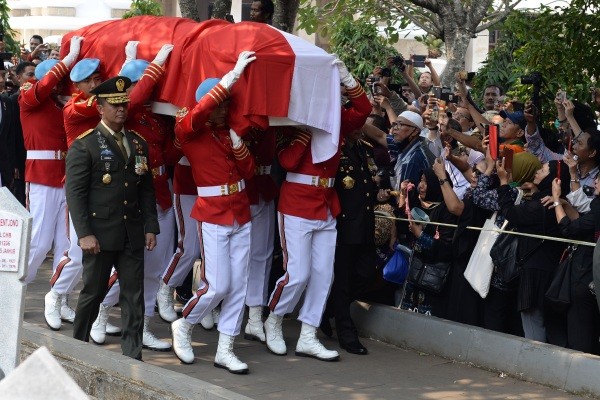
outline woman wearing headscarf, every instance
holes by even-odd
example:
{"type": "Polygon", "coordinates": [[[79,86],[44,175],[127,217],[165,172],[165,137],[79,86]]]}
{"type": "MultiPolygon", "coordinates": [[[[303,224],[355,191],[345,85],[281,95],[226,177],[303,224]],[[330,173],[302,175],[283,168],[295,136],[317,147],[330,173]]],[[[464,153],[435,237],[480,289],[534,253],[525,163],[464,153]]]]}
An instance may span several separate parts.
{"type": "MultiPolygon", "coordinates": [[[[518,290],[517,306],[521,314],[525,337],[534,340],[559,344],[562,338],[554,338],[554,334],[560,335],[554,329],[554,321],[551,314],[544,314],[544,304],[545,294],[548,288],[565,246],[561,243],[528,236],[518,236],[517,259],[521,267],[521,272],[518,290]]],[[[507,219],[512,227],[523,233],[556,237],[561,236],[556,218],[552,213],[548,212],[540,200],[552,193],[552,180],[560,176],[568,177],[568,168],[564,163],[553,161],[545,164],[536,172],[533,182],[537,187],[538,191],[532,195],[532,199],[515,206],[511,192],[510,175],[504,168],[504,161],[498,161],[496,166],[501,185],[498,190],[499,213],[507,219]]],[[[565,179],[562,185],[563,193],[569,193],[569,182],[565,179]]]]}
{"type": "MultiPolygon", "coordinates": [[[[594,247],[583,245],[572,245],[571,249],[570,272],[570,303],[565,314],[559,313],[565,318],[567,343],[566,347],[571,349],[594,354],[600,354],[600,314],[595,295],[590,290],[590,284],[593,280],[593,259],[594,247]]],[[[561,198],[562,192],[562,180],[555,179],[552,184],[552,196],[550,200],[550,208],[553,208],[562,234],[567,238],[591,242],[596,242],[600,234],[600,180],[596,176],[594,198],[591,203],[589,212],[581,216],[561,198]]],[[[548,203],[547,197],[544,203],[548,203]]]]}

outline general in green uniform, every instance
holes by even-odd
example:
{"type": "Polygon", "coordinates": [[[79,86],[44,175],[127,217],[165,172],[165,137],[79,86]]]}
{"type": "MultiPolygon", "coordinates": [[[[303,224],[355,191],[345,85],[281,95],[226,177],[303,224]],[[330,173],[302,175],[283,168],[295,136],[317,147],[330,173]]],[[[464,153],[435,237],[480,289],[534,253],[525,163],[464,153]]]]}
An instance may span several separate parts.
{"type": "Polygon", "coordinates": [[[66,194],[68,207],[83,253],[83,288],[79,297],[74,324],[74,338],[89,342],[90,329],[97,316],[100,304],[107,291],[110,272],[113,265],[118,272],[121,290],[119,302],[121,307],[123,328],[121,342],[123,354],[141,360],[144,305],[143,287],[144,275],[144,247],[153,250],[159,230],[155,205],[155,198],[151,174],[148,169],[148,148],[143,138],[124,128],[129,100],[125,90],[132,84],[128,78],[118,76],[102,83],[92,91],[98,98],[98,110],[103,118],[96,128],[81,135],[70,147],[66,161],[66,194]]]}

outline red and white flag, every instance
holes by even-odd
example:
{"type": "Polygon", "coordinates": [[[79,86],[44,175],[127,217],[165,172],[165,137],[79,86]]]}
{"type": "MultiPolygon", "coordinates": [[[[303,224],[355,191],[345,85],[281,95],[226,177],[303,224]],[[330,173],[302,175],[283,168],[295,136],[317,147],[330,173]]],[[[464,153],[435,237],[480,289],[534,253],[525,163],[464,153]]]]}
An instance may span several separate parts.
{"type": "Polygon", "coordinates": [[[238,82],[232,87],[229,125],[238,132],[243,133],[252,126],[264,129],[269,125],[293,124],[310,126],[313,133],[312,153],[314,162],[325,161],[337,152],[340,126],[340,96],[339,73],[332,64],[334,56],[298,37],[284,32],[265,24],[246,22],[232,24],[222,20],[211,20],[200,23],[184,18],[143,16],[127,19],[102,22],[81,28],[64,36],[61,48],[62,57],[68,52],[71,37],[75,35],[84,37],[79,58],[100,58],[103,79],[118,75],[125,58],[124,47],[132,39],[140,42],[137,48],[137,58],[151,61],[163,44],[170,43],[175,46],[165,66],[166,74],[156,88],[153,100],[159,103],[168,103],[178,108],[195,106],[195,90],[204,79],[214,77],[219,78],[234,68],[240,51],[254,50],[258,59],[249,65],[238,82]]]}

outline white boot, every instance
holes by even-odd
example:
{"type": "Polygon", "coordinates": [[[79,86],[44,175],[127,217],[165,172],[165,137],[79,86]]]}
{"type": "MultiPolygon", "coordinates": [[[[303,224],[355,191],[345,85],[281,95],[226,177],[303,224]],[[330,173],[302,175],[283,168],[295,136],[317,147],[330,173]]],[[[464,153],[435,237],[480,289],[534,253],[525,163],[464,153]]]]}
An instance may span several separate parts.
{"type": "Polygon", "coordinates": [[[262,315],[262,306],[253,306],[249,308],[249,316],[248,321],[246,325],[244,334],[244,338],[248,340],[260,341],[261,343],[265,343],[266,339],[263,326],[262,315]]]}
{"type": "Polygon", "coordinates": [[[120,327],[113,325],[109,322],[107,320],[105,332],[106,330],[106,335],[113,336],[120,336],[122,332],[120,327]]]}
{"type": "Polygon", "coordinates": [[[219,338],[217,352],[215,357],[214,366],[225,369],[234,374],[248,374],[248,365],[240,361],[236,356],[233,351],[234,336],[232,336],[220,333],[219,338]]]}
{"type": "Polygon", "coordinates": [[[68,304],[68,295],[63,295],[61,301],[61,309],[60,313],[62,321],[67,322],[72,324],[74,320],[75,316],[75,312],[68,304]]]}
{"type": "Polygon", "coordinates": [[[45,320],[48,326],[53,330],[59,330],[61,326],[61,295],[57,292],[51,289],[45,296],[45,301],[44,314],[45,320]]]}
{"type": "Polygon", "coordinates": [[[305,323],[302,323],[300,337],[297,343],[295,354],[299,356],[312,357],[324,361],[335,361],[339,360],[339,353],[334,350],[328,350],[320,343],[316,336],[316,330],[317,328],[305,323]]]}
{"type": "Polygon", "coordinates": [[[185,318],[180,318],[171,324],[173,348],[176,355],[184,364],[192,364],[194,361],[194,355],[191,340],[192,332],[194,325],[186,321],[185,318]]]}
{"type": "Polygon", "coordinates": [[[200,324],[205,330],[212,330],[215,324],[213,318],[212,312],[213,311],[209,312],[201,319],[200,324]]]}
{"type": "Polygon", "coordinates": [[[144,316],[143,335],[143,348],[146,348],[150,350],[157,351],[167,351],[171,350],[172,345],[167,342],[159,340],[149,329],[149,324],[150,316],[144,316]]]}
{"type": "Polygon", "coordinates": [[[280,355],[287,355],[287,350],[282,331],[282,326],[283,316],[277,316],[272,311],[264,324],[264,328],[266,336],[266,341],[267,347],[273,354],[280,355]]]}
{"type": "Polygon", "coordinates": [[[177,319],[177,315],[174,309],[174,289],[164,283],[164,282],[161,278],[160,282],[160,286],[159,290],[157,294],[157,302],[159,315],[164,321],[168,322],[172,322],[177,319]]]}
{"type": "Polygon", "coordinates": [[[92,326],[90,333],[90,337],[94,343],[99,344],[104,344],[106,337],[106,330],[107,322],[109,314],[110,307],[107,307],[100,303],[99,312],[97,318],[92,326]]]}

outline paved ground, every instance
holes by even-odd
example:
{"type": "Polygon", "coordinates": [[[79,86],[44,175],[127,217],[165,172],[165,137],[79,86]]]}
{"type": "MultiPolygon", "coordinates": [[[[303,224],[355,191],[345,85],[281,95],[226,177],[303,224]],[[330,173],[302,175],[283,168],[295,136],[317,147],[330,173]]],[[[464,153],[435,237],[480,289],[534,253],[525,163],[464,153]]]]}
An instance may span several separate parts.
{"type": "MultiPolygon", "coordinates": [[[[194,348],[196,359],[193,365],[182,365],[172,352],[163,353],[144,351],[143,357],[145,362],[185,374],[194,379],[200,379],[256,399],[346,399],[350,400],[409,399],[457,399],[476,400],[499,399],[537,399],[556,400],[580,398],[561,391],[503,376],[477,368],[437,357],[388,345],[383,343],[364,339],[363,342],[371,354],[364,356],[351,355],[341,350],[341,362],[330,363],[294,356],[293,352],[299,331],[299,322],[287,319],[284,324],[284,333],[288,347],[288,356],[278,357],[268,352],[264,345],[239,338],[236,342],[235,350],[240,359],[249,364],[250,374],[243,376],[234,375],[212,366],[218,338],[218,331],[205,331],[198,325],[193,331],[194,348]]],[[[48,284],[50,265],[47,261],[41,268],[37,279],[28,287],[25,321],[46,327],[43,316],[43,297],[49,288],[48,284]]],[[[150,325],[157,336],[170,339],[169,326],[156,316],[150,325]]],[[[119,337],[108,337],[107,344],[97,349],[120,352],[119,337]]],[[[336,340],[321,337],[326,347],[339,349],[336,340]]],[[[72,336],[72,326],[64,323],[60,333],[72,336]]],[[[120,324],[117,308],[111,312],[111,322],[120,324]]],[[[75,307],[76,295],[69,302],[75,307]]]]}

